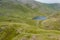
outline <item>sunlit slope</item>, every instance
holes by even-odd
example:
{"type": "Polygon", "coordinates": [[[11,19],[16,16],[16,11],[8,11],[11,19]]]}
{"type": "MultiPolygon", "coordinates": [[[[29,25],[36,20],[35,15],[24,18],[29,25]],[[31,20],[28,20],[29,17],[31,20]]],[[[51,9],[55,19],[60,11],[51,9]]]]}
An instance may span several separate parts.
{"type": "Polygon", "coordinates": [[[0,22],[0,40],[35,40],[33,39],[38,40],[58,40],[56,39],[60,40],[59,36],[60,38],[60,31],[52,30],[47,30],[41,29],[37,27],[31,26],[27,24],[23,23],[14,23],[10,22],[12,23],[6,22],[0,22]]]}
{"type": "Polygon", "coordinates": [[[52,15],[46,20],[41,23],[42,24],[42,28],[50,30],[59,30],[60,32],[60,13],[59,12],[57,13],[52,15]]]}

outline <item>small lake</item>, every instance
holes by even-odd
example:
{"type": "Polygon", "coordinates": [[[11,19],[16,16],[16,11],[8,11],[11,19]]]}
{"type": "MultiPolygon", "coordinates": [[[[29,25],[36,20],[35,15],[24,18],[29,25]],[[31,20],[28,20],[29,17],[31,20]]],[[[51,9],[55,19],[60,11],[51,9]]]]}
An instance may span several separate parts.
{"type": "Polygon", "coordinates": [[[34,20],[46,20],[47,19],[46,16],[37,16],[32,19],[34,20]]]}

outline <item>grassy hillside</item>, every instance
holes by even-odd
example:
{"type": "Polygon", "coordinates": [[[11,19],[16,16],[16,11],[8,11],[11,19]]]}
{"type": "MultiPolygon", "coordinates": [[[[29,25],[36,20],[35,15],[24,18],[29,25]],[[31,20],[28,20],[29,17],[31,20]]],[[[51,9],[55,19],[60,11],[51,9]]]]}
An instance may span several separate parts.
{"type": "MultiPolygon", "coordinates": [[[[16,4],[12,2],[4,2],[4,0],[3,0],[3,2],[1,3],[1,7],[0,7],[0,40],[60,40],[60,12],[57,12],[55,14],[49,14],[50,12],[48,11],[49,13],[44,13],[44,12],[42,12],[42,9],[40,9],[40,7],[43,8],[43,11],[45,9],[45,12],[46,10],[53,10],[47,7],[46,7],[46,5],[44,7],[42,7],[42,5],[37,7],[38,7],[33,9],[29,5],[26,4],[26,5],[25,4],[18,4],[17,3],[16,4]],[[36,16],[46,16],[47,17],[47,19],[43,21],[40,22],[38,26],[36,26],[36,23],[38,21],[34,20],[32,18],[36,17],[36,16]],[[46,8],[46,9],[45,8],[46,8]],[[41,11],[40,11],[41,10],[41,11]]],[[[53,12],[54,13],[54,12],[53,12]]]]}
{"type": "Polygon", "coordinates": [[[0,40],[60,40],[59,36],[60,38],[60,31],[52,30],[47,30],[41,29],[37,27],[31,26],[24,23],[16,23],[12,22],[14,23],[10,22],[0,22],[0,40]]]}

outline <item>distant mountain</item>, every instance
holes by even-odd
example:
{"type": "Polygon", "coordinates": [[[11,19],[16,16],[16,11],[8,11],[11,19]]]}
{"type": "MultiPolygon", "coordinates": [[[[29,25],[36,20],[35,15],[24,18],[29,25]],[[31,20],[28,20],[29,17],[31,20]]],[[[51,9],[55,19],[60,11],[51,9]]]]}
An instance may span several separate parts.
{"type": "Polygon", "coordinates": [[[52,11],[50,9],[58,11],[56,10],[60,10],[59,7],[60,9],[60,4],[59,3],[47,4],[38,2],[34,0],[2,0],[4,1],[8,2],[6,1],[11,2],[23,4],[27,4],[26,5],[31,7],[32,8],[37,8],[44,11],[47,10],[52,11]]]}
{"type": "Polygon", "coordinates": [[[60,3],[55,3],[51,4],[48,4],[48,7],[50,7],[54,9],[55,10],[60,10],[60,3]]]}

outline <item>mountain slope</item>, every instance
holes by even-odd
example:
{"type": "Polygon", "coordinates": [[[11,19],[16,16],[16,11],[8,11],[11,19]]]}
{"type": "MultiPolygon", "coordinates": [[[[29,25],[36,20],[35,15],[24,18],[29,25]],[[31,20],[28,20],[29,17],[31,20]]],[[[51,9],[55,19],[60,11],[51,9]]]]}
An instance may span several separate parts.
{"type": "Polygon", "coordinates": [[[53,5],[50,6],[50,3],[49,5],[47,4],[37,2],[33,0],[1,0],[0,5],[1,3],[0,10],[0,40],[60,40],[60,28],[59,30],[60,26],[60,12],[56,10],[55,10],[53,5]],[[36,24],[37,20],[33,20],[34,16],[35,18],[37,16],[45,16],[48,18],[45,20],[40,21],[38,26],[36,26],[36,24]]]}

